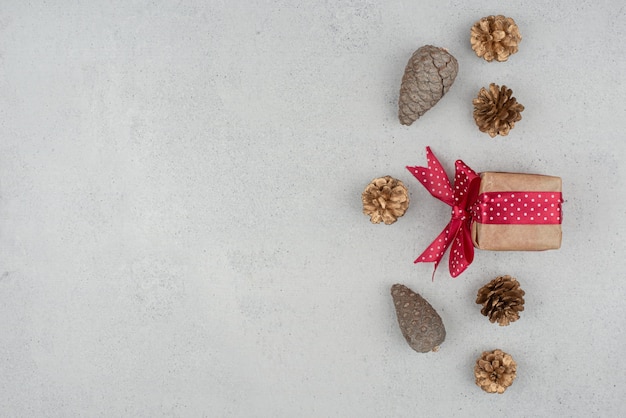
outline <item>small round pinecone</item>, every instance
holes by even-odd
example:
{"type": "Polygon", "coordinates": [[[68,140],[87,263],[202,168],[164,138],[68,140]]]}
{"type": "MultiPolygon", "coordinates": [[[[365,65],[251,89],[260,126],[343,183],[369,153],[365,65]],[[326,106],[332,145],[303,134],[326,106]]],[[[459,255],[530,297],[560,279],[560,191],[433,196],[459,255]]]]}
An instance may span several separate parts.
{"type": "Polygon", "coordinates": [[[497,393],[502,394],[513,382],[516,377],[516,363],[510,355],[498,349],[483,352],[481,357],[477,359],[474,370],[475,378],[475,383],[485,391],[489,393],[497,393]]]}
{"type": "Polygon", "coordinates": [[[458,71],[458,64],[456,59],[443,48],[426,45],[415,51],[407,64],[402,80],[399,101],[399,119],[402,125],[410,125],[438,102],[447,92],[453,83],[458,71]]]}
{"type": "Polygon", "coordinates": [[[372,223],[378,224],[382,221],[387,225],[395,223],[397,218],[403,216],[407,209],[409,204],[409,198],[408,191],[403,182],[390,176],[374,178],[362,193],[363,213],[370,216],[372,223]]]}
{"type": "Polygon", "coordinates": [[[432,306],[422,297],[404,285],[398,284],[394,284],[391,288],[391,293],[396,311],[397,320],[402,333],[410,347],[417,352],[424,353],[431,351],[435,352],[438,351],[440,344],[445,340],[446,332],[442,319],[432,306]]]}
{"type": "Polygon", "coordinates": [[[513,19],[501,15],[484,17],[471,28],[471,36],[470,40],[472,48],[478,56],[483,58],[490,63],[494,58],[498,61],[502,62],[507,60],[509,56],[517,52],[519,43],[522,39],[518,27],[513,19]]]}
{"type": "Polygon", "coordinates": [[[516,98],[511,96],[513,91],[504,85],[501,87],[492,82],[488,90],[483,87],[479,92],[477,98],[473,99],[474,111],[473,115],[476,123],[480,131],[488,133],[492,138],[498,135],[506,136],[516,123],[522,119],[521,113],[524,109],[524,106],[517,102],[516,98]]]}
{"type": "Polygon", "coordinates": [[[478,292],[476,303],[484,305],[480,312],[489,318],[492,323],[497,321],[500,326],[506,326],[519,319],[519,312],[524,311],[524,298],[525,292],[520,288],[520,284],[515,278],[505,275],[496,278],[481,288],[478,292]]]}

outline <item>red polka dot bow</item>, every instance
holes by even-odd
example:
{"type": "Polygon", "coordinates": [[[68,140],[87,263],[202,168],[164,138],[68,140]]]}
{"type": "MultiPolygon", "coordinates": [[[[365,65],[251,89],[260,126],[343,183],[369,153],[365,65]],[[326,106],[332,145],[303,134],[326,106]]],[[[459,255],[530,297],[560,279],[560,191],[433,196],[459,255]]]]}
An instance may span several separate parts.
{"type": "Polygon", "coordinates": [[[452,207],[451,220],[439,235],[414,262],[435,262],[435,267],[433,273],[433,279],[436,270],[447,249],[452,246],[449,262],[449,270],[452,277],[457,277],[472,263],[474,256],[474,250],[470,228],[472,219],[471,210],[478,196],[480,181],[479,175],[458,159],[455,164],[455,177],[454,188],[451,184],[443,168],[429,147],[426,147],[428,167],[406,167],[433,196],[452,207]]]}

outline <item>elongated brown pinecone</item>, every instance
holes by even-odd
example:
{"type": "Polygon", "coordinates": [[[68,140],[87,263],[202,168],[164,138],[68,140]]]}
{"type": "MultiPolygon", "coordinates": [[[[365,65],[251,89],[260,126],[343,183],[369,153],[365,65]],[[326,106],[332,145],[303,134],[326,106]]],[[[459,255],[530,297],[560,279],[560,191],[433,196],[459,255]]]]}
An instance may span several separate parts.
{"type": "Polygon", "coordinates": [[[498,61],[502,62],[507,60],[509,56],[517,52],[519,43],[521,42],[522,38],[518,27],[513,19],[501,15],[493,16],[484,17],[471,28],[471,36],[470,40],[472,48],[478,56],[483,58],[487,61],[491,62],[494,58],[498,61]]]}
{"type": "Polygon", "coordinates": [[[497,393],[502,394],[513,382],[516,377],[516,363],[510,355],[498,349],[483,352],[481,357],[477,359],[474,370],[475,378],[475,383],[485,391],[489,393],[497,393]]]}
{"type": "Polygon", "coordinates": [[[445,339],[446,333],[442,319],[432,306],[421,296],[402,284],[394,284],[391,288],[391,294],[395,306],[398,323],[402,333],[410,347],[417,352],[424,353],[431,351],[436,352],[445,339]]]}
{"type": "Polygon", "coordinates": [[[370,216],[372,223],[378,224],[382,221],[388,225],[396,222],[397,218],[403,216],[407,209],[409,204],[409,198],[408,191],[403,182],[390,176],[387,176],[373,179],[362,193],[363,213],[370,216]]]}
{"type": "Polygon", "coordinates": [[[512,96],[512,90],[507,88],[504,84],[502,88],[494,83],[490,83],[489,90],[482,88],[479,92],[477,98],[473,99],[474,111],[474,119],[480,131],[488,133],[492,138],[498,135],[506,136],[516,123],[522,119],[521,113],[524,109],[524,106],[517,102],[516,98],[512,96]]]}
{"type": "Polygon", "coordinates": [[[453,83],[458,71],[458,61],[443,48],[426,45],[415,51],[406,66],[401,85],[399,101],[399,119],[402,125],[410,125],[438,102],[447,92],[453,83]]]}
{"type": "Polygon", "coordinates": [[[500,326],[506,326],[519,319],[519,312],[524,311],[524,298],[525,292],[521,289],[518,281],[510,276],[506,275],[496,278],[481,288],[478,292],[476,303],[484,305],[480,312],[489,318],[492,323],[497,321],[500,326]]]}

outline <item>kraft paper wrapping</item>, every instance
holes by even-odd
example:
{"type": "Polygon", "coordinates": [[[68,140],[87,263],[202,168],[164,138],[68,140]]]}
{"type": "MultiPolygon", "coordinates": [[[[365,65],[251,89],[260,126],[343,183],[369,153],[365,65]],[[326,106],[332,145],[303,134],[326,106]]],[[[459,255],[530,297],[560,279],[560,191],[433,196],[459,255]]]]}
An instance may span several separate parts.
{"type": "MultiPolygon", "coordinates": [[[[531,225],[483,224],[473,221],[471,229],[472,240],[476,248],[487,250],[509,250],[538,251],[560,248],[562,235],[561,224],[549,225],[531,225]]],[[[479,193],[496,192],[518,192],[522,191],[535,192],[561,192],[562,188],[561,178],[557,177],[541,175],[508,173],[485,172],[481,174],[481,181],[479,193]]]]}

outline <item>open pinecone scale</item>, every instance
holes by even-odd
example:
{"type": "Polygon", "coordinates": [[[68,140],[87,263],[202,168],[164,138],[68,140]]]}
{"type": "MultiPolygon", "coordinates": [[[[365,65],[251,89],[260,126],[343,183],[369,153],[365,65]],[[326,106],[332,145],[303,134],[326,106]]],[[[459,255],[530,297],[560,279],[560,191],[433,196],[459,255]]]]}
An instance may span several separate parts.
{"type": "Polygon", "coordinates": [[[524,298],[525,292],[522,290],[518,281],[510,276],[506,275],[496,278],[481,288],[478,292],[476,303],[482,305],[481,313],[489,318],[492,323],[498,322],[499,326],[506,326],[519,319],[519,312],[524,311],[524,298]]]}
{"type": "Polygon", "coordinates": [[[516,98],[512,96],[512,90],[508,88],[504,85],[500,86],[494,83],[491,83],[488,90],[482,87],[478,94],[478,97],[473,100],[474,110],[474,117],[476,124],[481,132],[488,133],[492,138],[497,135],[506,136],[515,125],[515,123],[522,119],[521,113],[524,109],[523,105],[517,102],[516,98]]]}
{"type": "Polygon", "coordinates": [[[477,359],[474,370],[475,378],[475,383],[485,391],[489,393],[495,393],[502,394],[513,382],[516,377],[517,367],[516,363],[510,354],[506,353],[499,349],[483,352],[480,358],[477,359]]]}
{"type": "Polygon", "coordinates": [[[518,51],[518,45],[522,39],[518,26],[513,19],[502,15],[492,16],[481,18],[471,29],[471,36],[470,40],[472,48],[478,56],[490,62],[495,59],[500,62],[506,61],[510,56],[518,51]]]}

